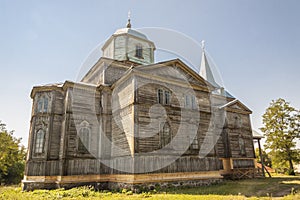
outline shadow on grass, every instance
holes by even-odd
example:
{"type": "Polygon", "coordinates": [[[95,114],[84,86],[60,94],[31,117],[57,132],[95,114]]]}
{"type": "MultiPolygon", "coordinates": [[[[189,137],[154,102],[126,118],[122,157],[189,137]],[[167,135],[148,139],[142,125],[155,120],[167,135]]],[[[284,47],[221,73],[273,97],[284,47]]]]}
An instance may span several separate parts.
{"type": "MultiPolygon", "coordinates": [[[[183,194],[206,195],[212,194],[217,195],[243,195],[247,197],[282,197],[291,194],[291,192],[296,193],[296,192],[300,193],[300,176],[290,177],[259,178],[260,179],[250,179],[234,181],[227,180],[221,183],[215,185],[205,186],[190,188],[187,187],[178,189],[179,188],[171,188],[165,189],[165,192],[171,194],[183,194]]],[[[160,191],[164,191],[163,189],[160,191]]]]}

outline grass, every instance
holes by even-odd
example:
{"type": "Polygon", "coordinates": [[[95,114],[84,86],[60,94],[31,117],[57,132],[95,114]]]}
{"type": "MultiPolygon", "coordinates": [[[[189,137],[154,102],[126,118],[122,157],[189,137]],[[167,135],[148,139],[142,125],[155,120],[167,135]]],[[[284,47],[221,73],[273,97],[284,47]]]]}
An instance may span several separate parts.
{"type": "Polygon", "coordinates": [[[221,184],[191,188],[176,188],[162,189],[156,192],[156,190],[139,194],[134,194],[130,191],[125,190],[118,192],[114,192],[104,191],[98,192],[88,187],[75,188],[68,190],[61,189],[53,190],[37,190],[30,192],[23,192],[20,187],[12,186],[0,187],[0,199],[30,200],[33,199],[41,200],[48,199],[62,199],[66,200],[71,199],[117,199],[121,200],[132,199],[141,199],[158,200],[162,199],[169,200],[167,199],[186,200],[200,199],[207,200],[238,200],[273,199],[273,198],[285,200],[293,200],[300,199],[300,178],[299,176],[294,177],[288,176],[283,177],[279,177],[260,179],[252,179],[236,181],[225,181],[221,184]],[[296,195],[291,195],[291,190],[295,191],[299,191],[296,195]]]}

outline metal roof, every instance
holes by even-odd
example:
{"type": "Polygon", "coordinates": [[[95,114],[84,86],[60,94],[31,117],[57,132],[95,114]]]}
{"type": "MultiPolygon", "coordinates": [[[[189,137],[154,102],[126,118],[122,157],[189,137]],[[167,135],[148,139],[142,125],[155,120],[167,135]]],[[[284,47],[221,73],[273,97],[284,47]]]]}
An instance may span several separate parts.
{"type": "Polygon", "coordinates": [[[133,29],[129,28],[124,28],[116,30],[116,32],[112,35],[117,35],[126,34],[133,35],[133,36],[147,40],[148,40],[147,36],[133,29]]]}
{"type": "Polygon", "coordinates": [[[252,130],[253,139],[260,139],[265,137],[258,132],[254,130],[252,130]]]}

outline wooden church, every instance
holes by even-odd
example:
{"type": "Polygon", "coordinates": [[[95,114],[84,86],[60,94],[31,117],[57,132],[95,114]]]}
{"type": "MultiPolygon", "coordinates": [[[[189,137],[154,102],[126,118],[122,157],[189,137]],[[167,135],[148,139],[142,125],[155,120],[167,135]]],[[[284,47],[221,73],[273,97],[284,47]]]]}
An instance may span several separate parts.
{"type": "Polygon", "coordinates": [[[102,56],[84,76],[80,82],[66,81],[60,84],[52,84],[33,87],[31,94],[32,102],[32,112],[30,124],[29,141],[24,180],[22,182],[24,190],[32,190],[38,188],[68,188],[84,185],[92,185],[100,189],[152,187],[157,185],[161,187],[189,185],[194,186],[219,182],[226,178],[234,178],[253,177],[255,170],[255,159],[250,118],[251,111],[243,104],[216,83],[203,47],[200,73],[196,72],[179,59],[175,59],[156,63],[154,61],[155,44],[142,33],[132,29],[129,20],[126,28],[118,29],[106,42],[102,48],[102,56]]]}

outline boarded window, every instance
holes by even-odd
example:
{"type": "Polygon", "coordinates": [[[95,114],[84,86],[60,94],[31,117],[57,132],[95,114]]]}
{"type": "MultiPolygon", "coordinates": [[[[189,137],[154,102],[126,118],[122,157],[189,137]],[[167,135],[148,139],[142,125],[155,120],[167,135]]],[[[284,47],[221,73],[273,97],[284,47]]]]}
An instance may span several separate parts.
{"type": "Polygon", "coordinates": [[[160,148],[162,148],[169,144],[171,141],[171,134],[170,127],[168,123],[163,123],[159,126],[161,126],[160,131],[160,148]]]}
{"type": "Polygon", "coordinates": [[[238,140],[240,152],[240,154],[244,156],[245,154],[246,156],[245,142],[242,136],[240,135],[238,140]]]}
{"type": "Polygon", "coordinates": [[[44,141],[44,135],[45,135],[43,130],[41,129],[39,130],[38,130],[36,134],[35,147],[35,153],[43,153],[44,141]]]}
{"type": "Polygon", "coordinates": [[[88,153],[90,142],[90,127],[89,129],[88,124],[87,122],[83,122],[81,125],[80,130],[79,128],[78,139],[78,152],[83,153],[88,153]]]}
{"type": "Polygon", "coordinates": [[[199,149],[198,139],[196,135],[193,139],[192,137],[190,142],[191,144],[191,149],[199,149]]]}
{"type": "Polygon", "coordinates": [[[235,116],[234,120],[234,124],[235,128],[241,128],[242,126],[242,120],[239,116],[235,116]]]}

